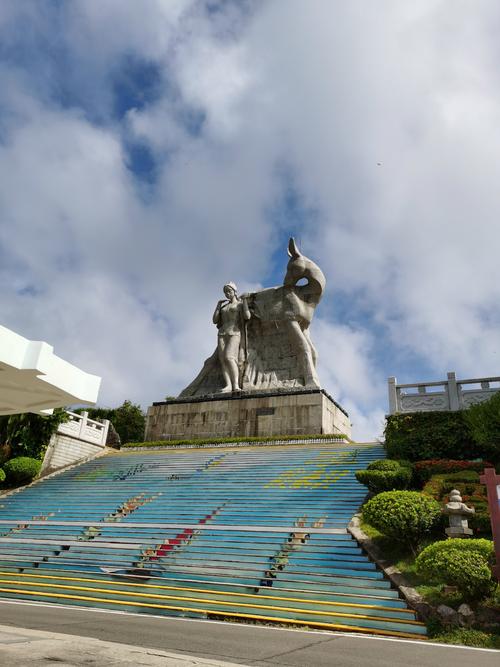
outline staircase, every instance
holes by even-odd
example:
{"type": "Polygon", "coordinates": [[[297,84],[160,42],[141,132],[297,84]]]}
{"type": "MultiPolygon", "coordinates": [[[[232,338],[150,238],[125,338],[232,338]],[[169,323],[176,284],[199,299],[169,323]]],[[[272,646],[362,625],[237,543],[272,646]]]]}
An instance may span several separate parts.
{"type": "Polygon", "coordinates": [[[251,620],[413,638],[425,638],[425,628],[345,529],[367,492],[355,479],[353,472],[384,456],[381,446],[332,443],[191,449],[149,450],[113,453],[41,481],[16,493],[0,498],[0,597],[173,616],[251,620]]]}

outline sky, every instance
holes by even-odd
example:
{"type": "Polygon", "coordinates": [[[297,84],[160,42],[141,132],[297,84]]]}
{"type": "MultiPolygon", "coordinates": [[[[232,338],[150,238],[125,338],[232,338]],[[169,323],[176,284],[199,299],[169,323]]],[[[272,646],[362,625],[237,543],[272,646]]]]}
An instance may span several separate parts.
{"type": "Polygon", "coordinates": [[[189,384],[217,344],[211,316],[223,284],[232,279],[242,291],[281,284],[287,263],[286,242],[295,235],[304,254],[320,264],[327,278],[326,290],[310,330],[319,351],[318,371],[323,388],[349,411],[357,440],[380,437],[387,408],[387,377],[406,382],[441,380],[452,369],[462,378],[500,375],[500,281],[497,274],[500,243],[500,4],[494,0],[350,0],[2,0],[0,7],[0,220],[1,324],[30,339],[49,341],[57,355],[102,378],[99,405],[113,407],[127,399],[146,407],[189,384]]]}

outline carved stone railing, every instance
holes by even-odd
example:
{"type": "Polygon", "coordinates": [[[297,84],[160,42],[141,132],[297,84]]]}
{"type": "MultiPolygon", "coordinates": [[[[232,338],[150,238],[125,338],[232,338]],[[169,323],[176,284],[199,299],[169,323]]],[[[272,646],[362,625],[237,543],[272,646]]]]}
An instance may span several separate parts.
{"type": "Polygon", "coordinates": [[[69,420],[59,425],[57,434],[66,435],[77,439],[86,442],[99,446],[105,447],[109,425],[109,420],[98,421],[89,419],[87,411],[79,414],[68,411],[69,420]]]}
{"type": "Polygon", "coordinates": [[[426,382],[398,385],[395,377],[390,377],[388,381],[389,403],[389,414],[436,411],[453,411],[464,409],[487,400],[495,393],[500,390],[500,377],[492,377],[458,380],[454,372],[449,372],[446,380],[434,382],[426,382]]]}

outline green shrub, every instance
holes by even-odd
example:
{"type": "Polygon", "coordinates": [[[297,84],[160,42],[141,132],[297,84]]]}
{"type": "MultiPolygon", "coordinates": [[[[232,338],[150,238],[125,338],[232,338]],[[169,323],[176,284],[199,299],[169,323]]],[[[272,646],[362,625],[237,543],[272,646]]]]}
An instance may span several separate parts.
{"type": "Polygon", "coordinates": [[[500,392],[496,392],[488,401],[472,406],[464,412],[464,418],[473,439],[496,463],[500,462],[500,392]]]}
{"type": "Polygon", "coordinates": [[[39,460],[28,457],[18,457],[11,459],[4,464],[4,470],[8,483],[13,485],[17,485],[29,483],[39,472],[42,464],[39,460]]]}
{"type": "Polygon", "coordinates": [[[355,475],[357,480],[362,484],[368,487],[371,492],[375,494],[390,490],[404,489],[408,487],[412,476],[411,470],[400,466],[394,470],[389,469],[387,470],[371,469],[356,471],[355,475]]]}
{"type": "Polygon", "coordinates": [[[400,462],[396,460],[390,459],[380,459],[374,461],[367,466],[367,470],[377,470],[390,471],[399,470],[401,466],[400,462]]]}
{"type": "Polygon", "coordinates": [[[387,417],[385,432],[386,451],[390,458],[418,461],[424,459],[454,459],[487,458],[487,453],[489,449],[475,443],[470,428],[464,417],[465,411],[436,412],[396,414],[387,417]]]}
{"type": "Polygon", "coordinates": [[[414,552],[422,541],[438,524],[441,518],[440,506],[437,501],[421,493],[412,491],[387,491],[379,494],[367,502],[363,508],[363,519],[386,535],[409,546],[414,552]]]}
{"type": "Polygon", "coordinates": [[[0,470],[0,484],[1,484],[6,480],[6,476],[5,472],[1,467],[0,470]]]}
{"type": "Polygon", "coordinates": [[[56,408],[51,415],[38,415],[30,413],[18,414],[0,417],[0,442],[4,443],[9,453],[9,457],[27,456],[42,460],[52,435],[56,432],[59,425],[68,420],[68,413],[62,408],[56,408]]]}
{"type": "Polygon", "coordinates": [[[414,478],[416,483],[423,486],[432,476],[440,473],[444,474],[469,470],[477,471],[482,473],[486,467],[494,467],[491,462],[482,460],[476,461],[445,459],[418,460],[414,465],[414,478]]]}
{"type": "Polygon", "coordinates": [[[467,540],[455,539],[450,539],[446,541],[435,542],[424,549],[416,559],[416,570],[419,575],[423,576],[436,583],[444,583],[457,586],[466,599],[475,600],[486,597],[493,592],[495,586],[489,565],[493,557],[493,544],[490,540],[478,539],[467,540]]]}

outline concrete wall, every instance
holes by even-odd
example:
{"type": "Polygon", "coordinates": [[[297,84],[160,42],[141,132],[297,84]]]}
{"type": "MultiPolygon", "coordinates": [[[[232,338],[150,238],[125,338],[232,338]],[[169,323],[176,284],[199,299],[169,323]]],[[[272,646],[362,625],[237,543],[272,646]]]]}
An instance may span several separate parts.
{"type": "Polygon", "coordinates": [[[146,440],[156,440],[233,437],[263,437],[279,435],[305,435],[322,433],[351,435],[351,426],[348,416],[333,401],[329,396],[320,390],[308,392],[266,394],[255,396],[247,395],[208,400],[186,399],[156,403],[148,409],[146,428],[146,440]]]}

